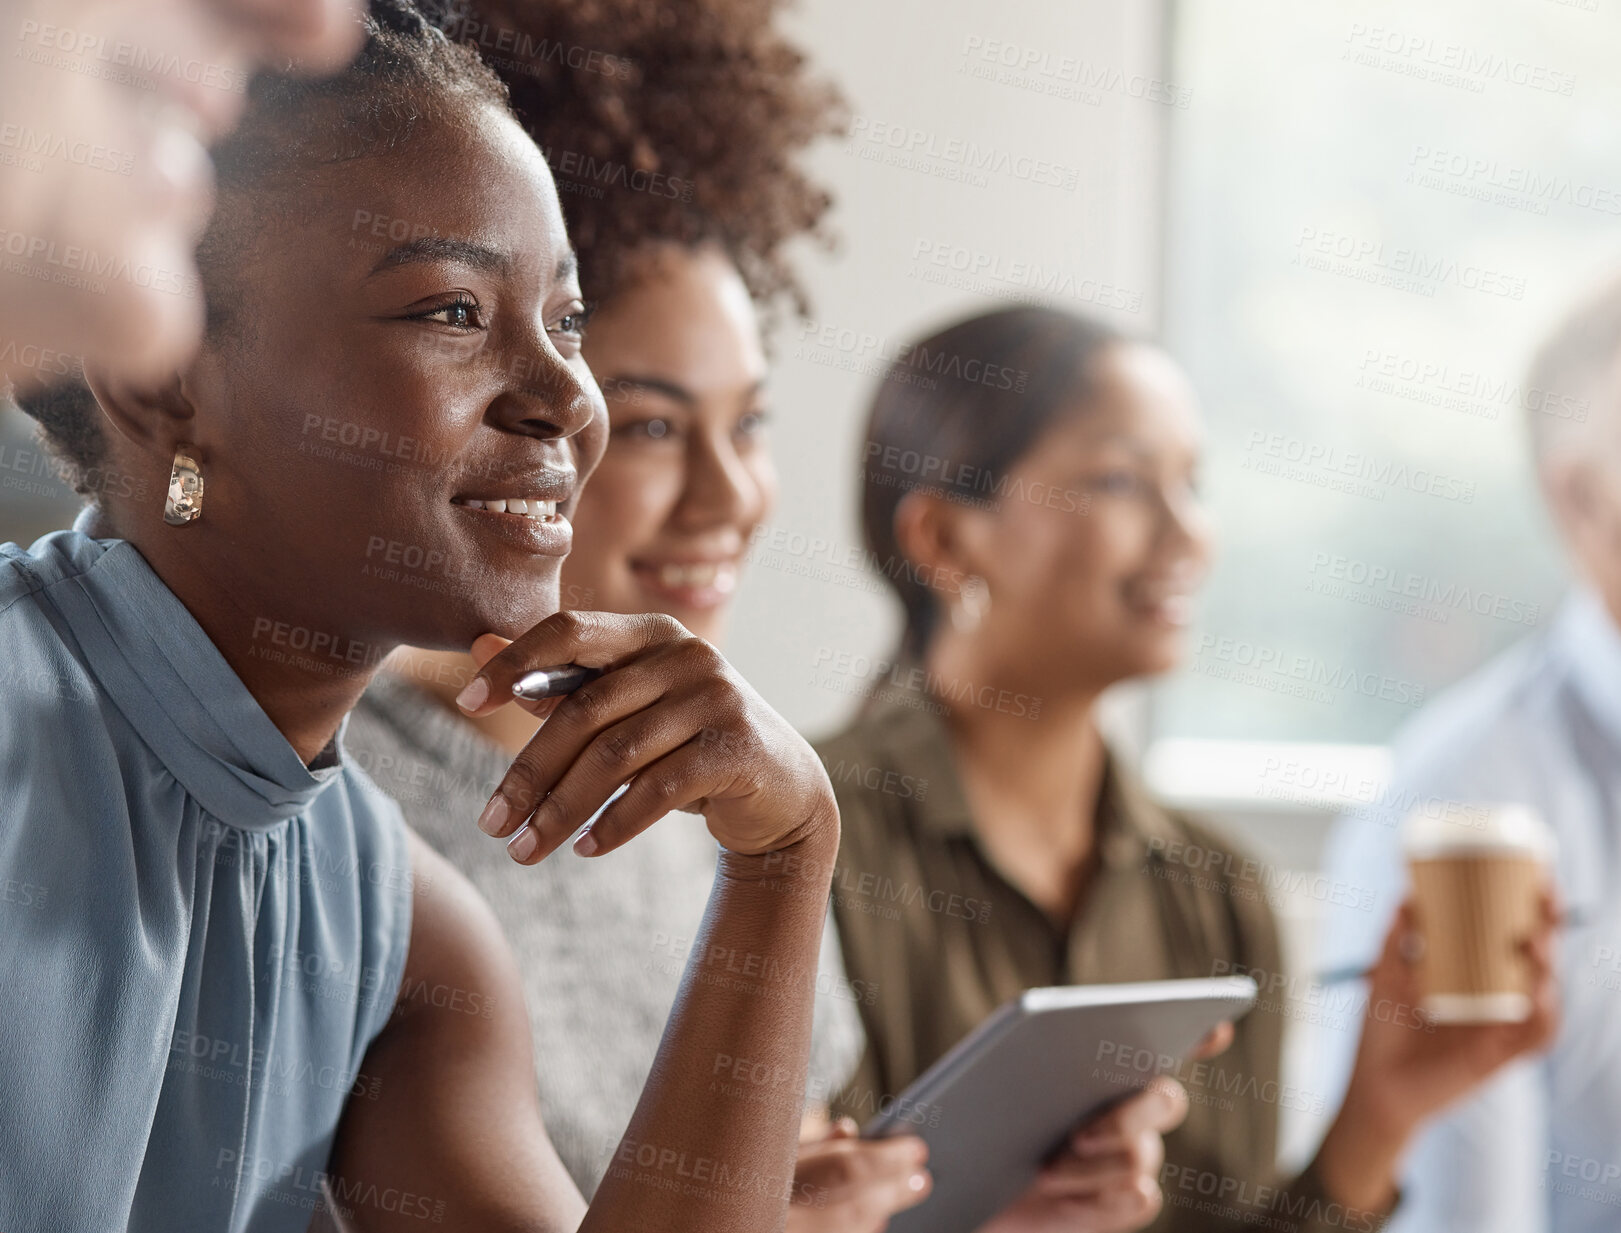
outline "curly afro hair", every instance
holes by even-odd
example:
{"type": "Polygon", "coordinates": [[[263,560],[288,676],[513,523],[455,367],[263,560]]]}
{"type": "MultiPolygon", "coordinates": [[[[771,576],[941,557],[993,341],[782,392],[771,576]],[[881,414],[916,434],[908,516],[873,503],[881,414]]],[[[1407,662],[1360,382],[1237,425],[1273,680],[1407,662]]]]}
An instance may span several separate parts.
{"type": "Polygon", "coordinates": [[[475,46],[508,85],[512,105],[553,168],[589,298],[603,301],[635,277],[650,245],[716,243],[733,259],[757,304],[768,310],[784,297],[803,315],[810,306],[782,248],[786,241],[803,234],[830,245],[823,223],[832,198],[798,166],[798,155],[814,139],[843,132],[847,108],[834,86],[808,77],[805,58],[774,26],[784,0],[462,0],[440,8],[440,24],[455,40],[475,46]]]}

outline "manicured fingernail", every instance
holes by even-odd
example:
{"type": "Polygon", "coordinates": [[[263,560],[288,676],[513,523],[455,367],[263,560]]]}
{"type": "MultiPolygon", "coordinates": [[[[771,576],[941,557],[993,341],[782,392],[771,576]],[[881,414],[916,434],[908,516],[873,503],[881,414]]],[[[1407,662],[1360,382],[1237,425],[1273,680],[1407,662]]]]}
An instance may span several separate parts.
{"type": "Polygon", "coordinates": [[[477,676],[456,696],[456,704],[465,711],[470,712],[477,710],[489,698],[490,690],[488,681],[483,676],[477,676]]]}
{"type": "Polygon", "coordinates": [[[573,845],[574,851],[582,857],[588,857],[594,855],[598,849],[598,843],[592,831],[588,829],[581,834],[575,841],[573,845]]]}
{"type": "Polygon", "coordinates": [[[508,853],[516,862],[523,863],[534,854],[538,846],[538,836],[532,827],[526,825],[517,832],[507,844],[508,853]]]}
{"type": "Polygon", "coordinates": [[[914,1192],[921,1192],[928,1186],[928,1176],[922,1172],[913,1174],[909,1179],[908,1184],[909,1189],[914,1192]]]}
{"type": "Polygon", "coordinates": [[[482,831],[492,836],[500,836],[511,814],[511,808],[500,793],[496,793],[489,801],[478,819],[478,825],[482,831]]]}

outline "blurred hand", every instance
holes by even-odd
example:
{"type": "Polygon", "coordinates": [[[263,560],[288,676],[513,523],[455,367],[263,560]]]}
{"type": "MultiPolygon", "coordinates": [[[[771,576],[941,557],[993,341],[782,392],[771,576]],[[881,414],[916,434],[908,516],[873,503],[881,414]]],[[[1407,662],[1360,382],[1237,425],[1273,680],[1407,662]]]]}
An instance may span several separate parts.
{"type": "Polygon", "coordinates": [[[1367,1107],[1393,1128],[1414,1128],[1461,1097],[1512,1058],[1546,1047],[1557,1030],[1560,1000],[1554,968],[1555,937],[1561,914],[1551,890],[1543,897],[1539,927],[1533,935],[1522,940],[1521,948],[1534,973],[1533,1014],[1522,1023],[1433,1024],[1416,1010],[1422,995],[1408,939],[1415,935],[1412,903],[1403,904],[1386,938],[1380,960],[1369,976],[1369,1002],[1346,1106],[1367,1107]]]}
{"type": "Polygon", "coordinates": [[[1235,1030],[1232,1022],[1222,1022],[1211,1030],[1191,1052],[1189,1056],[1190,1060],[1201,1060],[1218,1055],[1230,1047],[1235,1037],[1235,1030]]]}
{"type": "Polygon", "coordinates": [[[933,1186],[925,1166],[928,1146],[917,1136],[900,1136],[879,1140],[861,1140],[856,1124],[847,1117],[832,1125],[822,1137],[802,1141],[795,1172],[794,1198],[788,1212],[786,1233],[879,1233],[893,1214],[916,1205],[928,1196],[933,1186]]]}
{"type": "MultiPolygon", "coordinates": [[[[1024,1196],[982,1228],[979,1233],[1122,1233],[1143,1228],[1159,1213],[1163,1200],[1157,1180],[1164,1155],[1162,1136],[1183,1122],[1188,1109],[1188,1096],[1179,1084],[1161,1076],[1137,1094],[1080,1129],[1024,1196]]],[[[1219,1051],[1231,1038],[1231,1029],[1208,1036],[1203,1049],[1219,1051]]]]}
{"type": "Polygon", "coordinates": [[[1532,1015],[1521,1023],[1436,1024],[1423,1017],[1418,1007],[1422,994],[1409,942],[1415,935],[1413,905],[1404,903],[1387,935],[1381,957],[1369,976],[1369,997],[1356,1062],[1342,1108],[1317,1157],[1319,1174],[1333,1196],[1348,1205],[1376,1211],[1394,1194],[1396,1165],[1407,1144],[1420,1125],[1469,1092],[1511,1059],[1545,1048],[1557,1031],[1560,998],[1554,966],[1555,935],[1562,915],[1551,889],[1542,900],[1539,926],[1520,946],[1534,974],[1532,1015]]]}

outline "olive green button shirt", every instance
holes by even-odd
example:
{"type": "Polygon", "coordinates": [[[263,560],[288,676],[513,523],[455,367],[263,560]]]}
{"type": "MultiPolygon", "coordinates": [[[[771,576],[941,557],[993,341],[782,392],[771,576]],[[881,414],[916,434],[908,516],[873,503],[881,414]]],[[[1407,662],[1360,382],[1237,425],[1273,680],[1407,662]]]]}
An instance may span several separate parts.
{"type": "MultiPolygon", "coordinates": [[[[1005,1001],[1030,987],[1207,977],[1237,970],[1280,971],[1279,942],[1256,863],[1214,833],[1159,807],[1113,756],[1109,758],[1096,816],[1098,863],[1071,924],[1061,927],[999,874],[981,845],[955,767],[939,704],[910,693],[872,704],[850,728],[817,746],[842,808],[843,840],[831,896],[850,980],[867,994],[859,1004],[869,1044],[856,1076],[835,1103],[836,1111],[864,1122],[1005,1001]]],[[[1279,1084],[1283,1006],[1268,1001],[1236,1023],[1234,1044],[1217,1058],[1176,1071],[1191,1099],[1185,1124],[1166,1138],[1166,1162],[1160,1177],[1166,1207],[1150,1228],[1157,1233],[1201,1233],[1256,1224],[1280,1230],[1333,1229],[1351,1233],[1379,1228],[1386,1215],[1349,1210],[1328,1201],[1311,1170],[1291,1182],[1279,1182],[1275,1167],[1279,1105],[1321,1099],[1279,1084]]]]}

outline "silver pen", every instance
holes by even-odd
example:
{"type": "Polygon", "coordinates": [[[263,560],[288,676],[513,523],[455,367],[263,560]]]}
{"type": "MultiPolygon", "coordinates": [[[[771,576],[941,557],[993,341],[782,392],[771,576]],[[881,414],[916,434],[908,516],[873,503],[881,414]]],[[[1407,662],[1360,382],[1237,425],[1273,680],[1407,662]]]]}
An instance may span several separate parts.
{"type": "MultiPolygon", "coordinates": [[[[1370,979],[1373,971],[1372,966],[1351,965],[1320,971],[1312,975],[1311,980],[1318,985],[1330,985],[1370,979]]],[[[1595,913],[1578,908],[1566,910],[1557,924],[1564,929],[1583,929],[1594,922],[1595,913]]]]}
{"type": "Polygon", "coordinates": [[[550,668],[532,671],[524,674],[513,684],[512,691],[514,698],[526,700],[538,700],[569,694],[602,675],[604,670],[600,668],[591,668],[573,664],[568,664],[550,668]]]}

